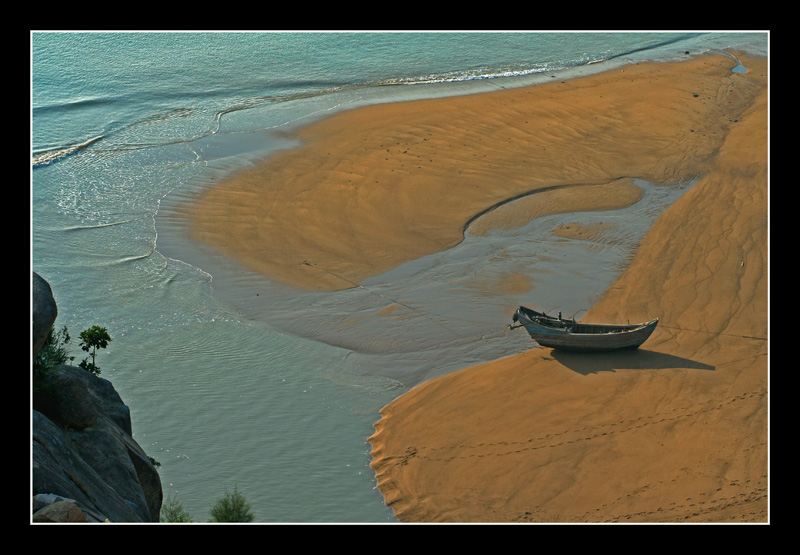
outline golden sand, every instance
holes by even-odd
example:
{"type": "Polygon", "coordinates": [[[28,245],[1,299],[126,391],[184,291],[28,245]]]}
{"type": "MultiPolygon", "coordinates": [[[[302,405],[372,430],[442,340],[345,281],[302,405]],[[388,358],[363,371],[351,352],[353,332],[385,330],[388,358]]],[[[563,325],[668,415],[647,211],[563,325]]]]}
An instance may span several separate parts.
{"type": "MultiPolygon", "coordinates": [[[[735,61],[722,54],[682,62],[632,65],[597,75],[478,95],[370,106],[337,115],[301,130],[304,146],[279,154],[205,192],[189,210],[195,237],[225,250],[253,270],[305,289],[340,290],[407,261],[457,245],[473,217],[516,197],[544,188],[553,193],[521,219],[543,212],[586,210],[586,198],[606,208],[634,201],[630,177],[668,184],[699,177],[700,181],[657,221],[628,268],[584,321],[643,321],[660,316],[660,326],[640,351],[594,356],[576,356],[538,348],[422,383],[384,408],[370,440],[379,489],[400,520],[478,522],[605,522],[766,521],[767,506],[767,60],[741,55],[747,74],[731,73],[735,61]]],[[[514,275],[505,284],[517,291],[532,286],[526,276],[514,275]]],[[[573,229],[572,233],[599,234],[603,230],[573,229]]]]}
{"type": "Polygon", "coordinates": [[[621,178],[610,182],[580,186],[565,186],[543,191],[522,198],[515,202],[502,205],[485,214],[468,228],[471,233],[479,236],[486,235],[490,230],[520,228],[535,218],[547,215],[587,211],[616,210],[632,205],[641,199],[644,193],[642,189],[633,183],[632,178],[621,178]]]}

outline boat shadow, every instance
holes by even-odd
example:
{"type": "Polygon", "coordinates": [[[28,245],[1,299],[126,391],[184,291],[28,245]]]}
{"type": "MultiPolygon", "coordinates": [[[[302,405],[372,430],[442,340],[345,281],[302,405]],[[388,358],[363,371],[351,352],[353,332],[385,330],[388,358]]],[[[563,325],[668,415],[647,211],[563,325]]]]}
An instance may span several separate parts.
{"type": "Polygon", "coordinates": [[[566,351],[551,349],[550,353],[553,358],[568,368],[580,374],[586,375],[601,372],[614,372],[620,370],[655,370],[673,368],[678,368],[704,370],[715,370],[715,367],[704,363],[677,356],[639,348],[605,352],[586,353],[566,351]]]}

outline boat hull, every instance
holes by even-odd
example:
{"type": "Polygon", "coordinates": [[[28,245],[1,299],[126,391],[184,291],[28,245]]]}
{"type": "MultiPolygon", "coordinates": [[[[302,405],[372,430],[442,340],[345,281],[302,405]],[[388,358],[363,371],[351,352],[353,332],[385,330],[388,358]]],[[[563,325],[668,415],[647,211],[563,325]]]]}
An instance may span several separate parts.
{"type": "Polygon", "coordinates": [[[636,349],[648,339],[657,326],[658,318],[647,323],[632,325],[602,325],[580,324],[572,320],[566,320],[551,317],[521,306],[515,314],[515,320],[519,322],[539,345],[561,350],[587,352],[598,352],[625,349],[636,349]]]}

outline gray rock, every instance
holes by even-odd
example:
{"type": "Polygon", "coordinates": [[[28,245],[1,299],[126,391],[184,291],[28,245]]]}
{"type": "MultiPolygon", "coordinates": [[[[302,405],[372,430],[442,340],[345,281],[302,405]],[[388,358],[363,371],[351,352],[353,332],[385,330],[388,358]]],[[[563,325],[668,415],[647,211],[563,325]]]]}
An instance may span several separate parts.
{"type": "Polygon", "coordinates": [[[35,272],[33,272],[32,279],[32,315],[33,337],[33,354],[34,358],[44,343],[57,317],[57,306],[50,287],[49,283],[42,278],[35,272]]]}
{"type": "MultiPolygon", "coordinates": [[[[92,464],[99,461],[86,461],[77,446],[72,435],[56,425],[40,412],[33,410],[33,489],[35,494],[44,493],[51,493],[74,500],[81,507],[87,507],[113,522],[148,522],[153,520],[148,512],[141,507],[137,510],[122,497],[102,474],[102,470],[96,470],[92,464]]],[[[103,461],[103,466],[108,466],[108,461],[103,461]]]]}
{"type": "MultiPolygon", "coordinates": [[[[33,505],[34,522],[158,522],[163,496],[160,478],[151,460],[133,438],[130,411],[109,381],[80,368],[64,365],[49,370],[34,396],[32,427],[33,505]]],[[[46,337],[57,313],[54,302],[40,302],[35,297],[41,293],[52,298],[49,286],[34,273],[34,336],[37,331],[46,337]]],[[[34,353],[38,349],[34,338],[34,353]]]]}
{"type": "Polygon", "coordinates": [[[54,422],[63,428],[81,430],[90,427],[96,423],[100,413],[96,405],[96,401],[90,391],[85,380],[79,374],[90,374],[83,369],[67,366],[60,366],[51,370],[42,380],[37,394],[34,398],[34,408],[44,413],[54,422]]]}
{"type": "Polygon", "coordinates": [[[115,522],[157,522],[163,497],[160,478],[151,461],[135,440],[112,419],[100,413],[92,426],[81,430],[62,428],[39,411],[33,410],[33,486],[35,494],[53,494],[73,500],[85,512],[96,516],[97,520],[115,522]]]}

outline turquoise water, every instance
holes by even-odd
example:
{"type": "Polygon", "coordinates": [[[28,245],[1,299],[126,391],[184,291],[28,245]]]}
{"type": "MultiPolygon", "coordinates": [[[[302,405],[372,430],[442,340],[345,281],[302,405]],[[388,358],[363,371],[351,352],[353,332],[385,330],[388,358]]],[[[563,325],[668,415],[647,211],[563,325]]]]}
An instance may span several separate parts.
{"type": "Polygon", "coordinates": [[[508,260],[517,260],[527,272],[543,277],[534,304],[568,314],[585,312],[619,270],[651,220],[690,184],[680,184],[664,194],[641,182],[648,195],[628,213],[571,215],[570,221],[617,218],[619,223],[601,245],[563,241],[548,236],[556,221],[533,222],[522,232],[468,238],[459,246],[364,281],[364,287],[329,295],[291,294],[184,240],[171,210],[192,192],[276,149],[292,145],[284,133],[297,125],[342,109],[414,97],[460,94],[523,84],[650,59],[677,59],[704,51],[731,48],[766,54],[765,34],[614,33],[32,33],[31,44],[32,80],[32,268],[50,282],[59,306],[58,324],[76,332],[95,324],[107,327],[113,341],[98,357],[98,364],[132,410],[134,437],[159,463],[165,495],[177,498],[198,521],[207,521],[209,505],[236,486],[250,501],[259,522],[396,522],[375,486],[367,443],[380,408],[423,379],[532,347],[529,339],[507,332],[508,311],[529,298],[480,296],[475,283],[489,282],[510,269],[508,260]],[[560,297],[560,287],[548,289],[546,276],[573,280],[581,296],[560,297]],[[375,317],[377,311],[393,302],[403,303],[395,318],[375,317]]]}

